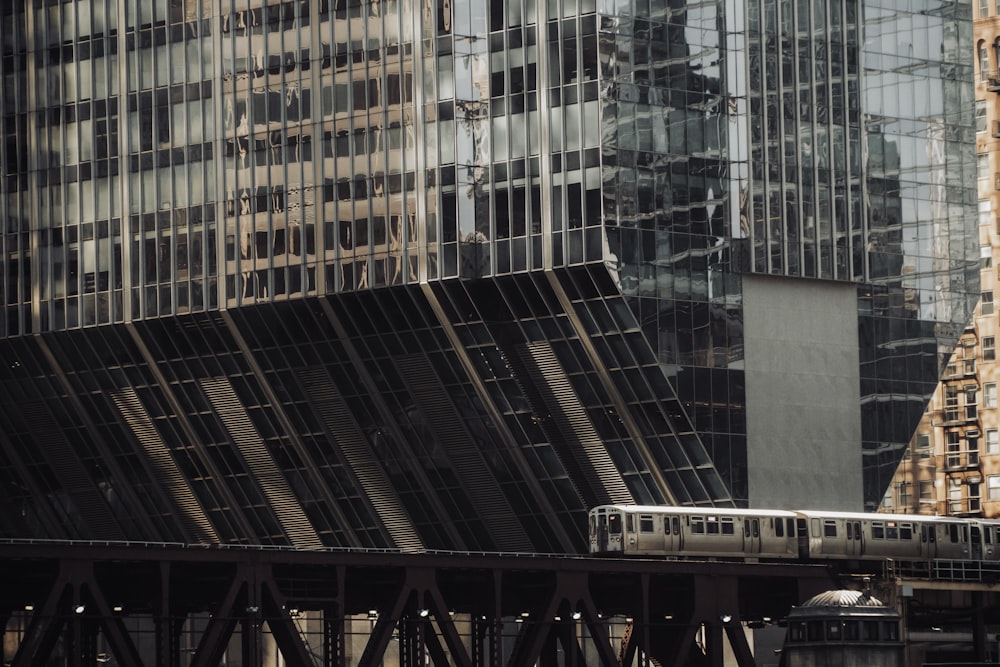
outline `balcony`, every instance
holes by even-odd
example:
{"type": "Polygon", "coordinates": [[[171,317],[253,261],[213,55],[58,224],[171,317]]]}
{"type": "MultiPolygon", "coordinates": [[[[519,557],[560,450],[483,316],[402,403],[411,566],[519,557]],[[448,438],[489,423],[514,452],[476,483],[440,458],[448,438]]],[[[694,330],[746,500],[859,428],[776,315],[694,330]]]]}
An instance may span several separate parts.
{"type": "Polygon", "coordinates": [[[991,92],[1000,92],[1000,77],[994,76],[987,78],[987,90],[991,92]]]}

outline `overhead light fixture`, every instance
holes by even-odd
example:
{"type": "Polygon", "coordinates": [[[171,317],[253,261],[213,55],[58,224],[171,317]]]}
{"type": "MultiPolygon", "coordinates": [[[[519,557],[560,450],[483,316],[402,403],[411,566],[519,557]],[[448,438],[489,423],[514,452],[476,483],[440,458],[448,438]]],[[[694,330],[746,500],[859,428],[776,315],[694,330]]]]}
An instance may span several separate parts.
{"type": "Polygon", "coordinates": [[[24,606],[24,610],[27,611],[32,611],[34,610],[34,606],[31,604],[27,604],[24,606]]]}
{"type": "Polygon", "coordinates": [[[731,622],[733,617],[729,614],[722,614],[724,615],[720,615],[720,619],[723,624],[727,624],[731,622]]]}
{"type": "Polygon", "coordinates": [[[378,618],[378,610],[376,609],[370,609],[368,612],[368,617],[371,621],[378,618]]]}
{"type": "Polygon", "coordinates": [[[112,608],[113,612],[119,613],[123,611],[123,607],[121,605],[117,605],[112,608]]]}
{"type": "Polygon", "coordinates": [[[430,615],[428,614],[430,613],[428,609],[424,608],[425,609],[419,609],[417,613],[420,618],[426,618],[430,615]]]}
{"type": "Polygon", "coordinates": [[[77,604],[73,609],[74,613],[79,614],[83,614],[86,609],[85,605],[81,604],[77,604]]]}
{"type": "Polygon", "coordinates": [[[246,612],[249,613],[255,614],[259,611],[259,607],[255,606],[250,606],[246,607],[246,612]]]}
{"type": "Polygon", "coordinates": [[[573,620],[580,620],[581,616],[582,616],[581,612],[578,611],[574,611],[571,616],[573,620]]]}

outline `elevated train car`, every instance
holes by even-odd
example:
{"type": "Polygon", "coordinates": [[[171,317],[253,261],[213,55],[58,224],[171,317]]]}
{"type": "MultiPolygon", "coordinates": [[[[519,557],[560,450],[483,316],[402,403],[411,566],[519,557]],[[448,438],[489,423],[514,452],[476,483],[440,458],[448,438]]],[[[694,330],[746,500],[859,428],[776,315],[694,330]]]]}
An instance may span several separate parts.
{"type": "Polygon", "coordinates": [[[710,508],[604,505],[592,509],[590,513],[590,552],[597,554],[645,555],[676,556],[797,558],[799,548],[796,530],[797,515],[793,512],[777,510],[718,509],[710,508]]]}
{"type": "Polygon", "coordinates": [[[788,559],[792,560],[831,559],[837,560],[892,559],[907,561],[945,560],[1000,562],[1000,520],[968,519],[952,517],[797,510],[792,511],[629,505],[601,505],[589,512],[590,552],[594,554],[639,556],[788,559]]]}
{"type": "Polygon", "coordinates": [[[928,560],[937,559],[968,560],[972,558],[970,520],[949,517],[816,511],[796,511],[801,521],[807,526],[808,546],[805,552],[812,558],[840,559],[877,558],[894,558],[904,560],[928,560]]]}

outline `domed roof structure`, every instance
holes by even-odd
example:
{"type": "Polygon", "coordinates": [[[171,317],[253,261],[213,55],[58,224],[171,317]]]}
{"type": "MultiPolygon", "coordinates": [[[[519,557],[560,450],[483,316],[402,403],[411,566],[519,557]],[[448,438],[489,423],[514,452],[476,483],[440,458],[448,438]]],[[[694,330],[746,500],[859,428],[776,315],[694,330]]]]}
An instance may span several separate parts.
{"type": "Polygon", "coordinates": [[[887,607],[879,600],[871,596],[868,591],[859,591],[842,589],[823,592],[811,598],[802,604],[801,607],[887,607]]]}

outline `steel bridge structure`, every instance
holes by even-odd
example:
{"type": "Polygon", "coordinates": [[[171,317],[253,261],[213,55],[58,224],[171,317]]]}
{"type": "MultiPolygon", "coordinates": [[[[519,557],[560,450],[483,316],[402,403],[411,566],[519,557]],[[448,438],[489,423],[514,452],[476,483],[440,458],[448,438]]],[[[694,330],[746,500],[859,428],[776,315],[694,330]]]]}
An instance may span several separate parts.
{"type": "Polygon", "coordinates": [[[287,665],[329,667],[396,665],[404,666],[515,667],[533,665],[618,667],[638,661],[643,665],[720,665],[727,641],[740,667],[755,665],[744,626],[783,617],[793,604],[840,584],[824,565],[605,559],[558,555],[272,550],[153,544],[11,542],[0,545],[0,608],[7,626],[4,663],[16,667],[57,664],[73,667],[95,664],[208,667],[222,664],[256,667],[269,663],[278,651],[287,665]]]}

